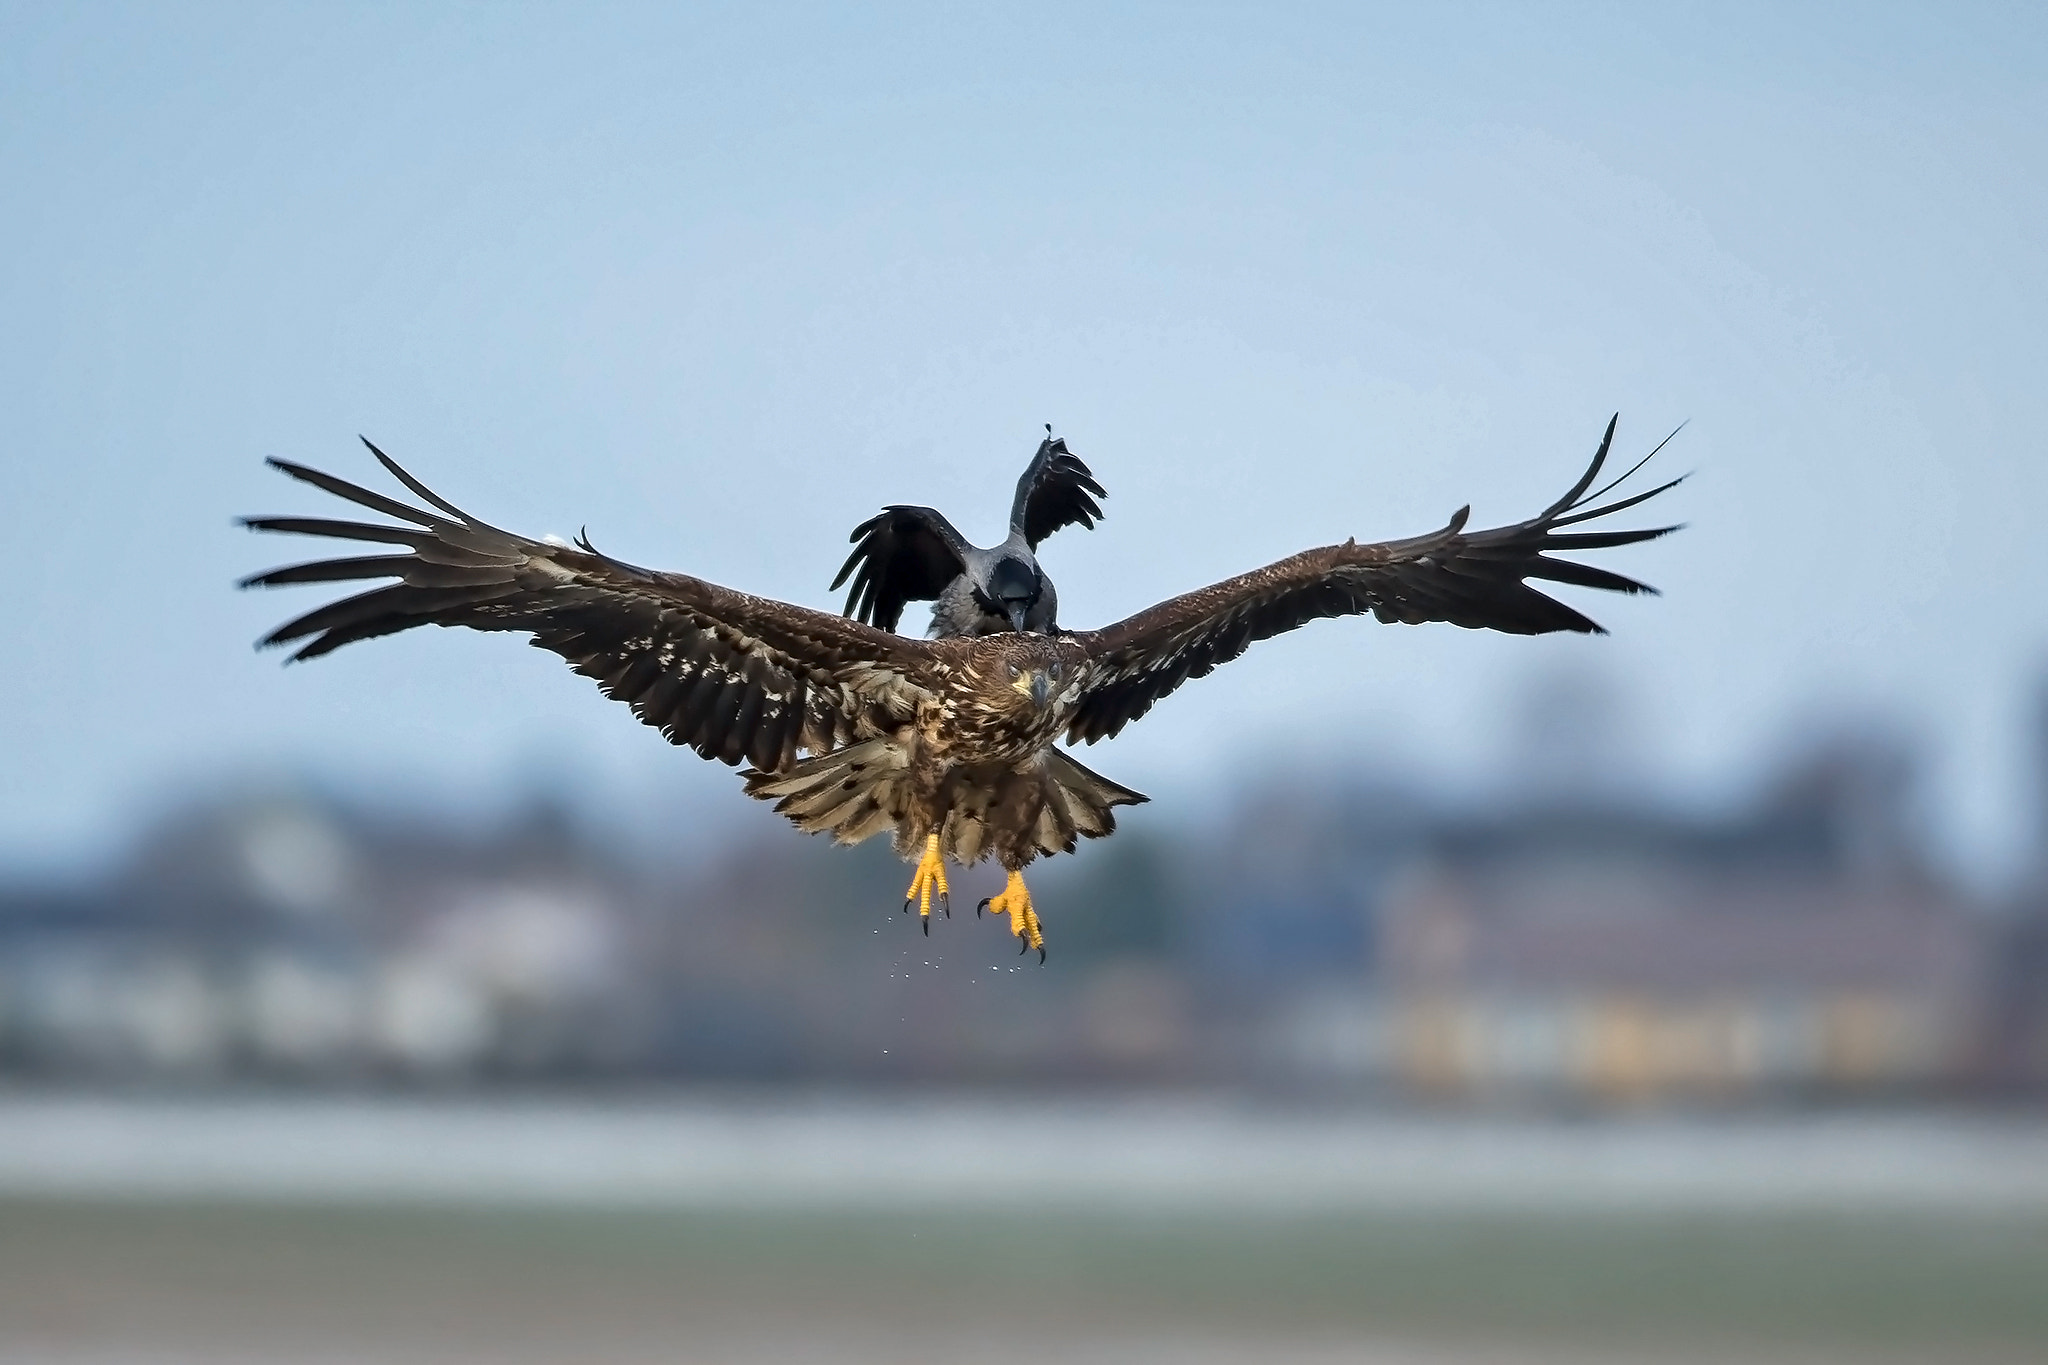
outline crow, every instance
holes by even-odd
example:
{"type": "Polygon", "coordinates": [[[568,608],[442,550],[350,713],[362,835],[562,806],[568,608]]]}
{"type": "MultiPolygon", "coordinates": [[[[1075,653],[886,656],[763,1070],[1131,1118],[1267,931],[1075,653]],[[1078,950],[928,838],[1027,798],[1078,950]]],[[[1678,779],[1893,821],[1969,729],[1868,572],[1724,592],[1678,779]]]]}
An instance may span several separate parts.
{"type": "Polygon", "coordinates": [[[993,548],[974,547],[942,514],[926,506],[892,505],[854,529],[849,538],[856,545],[830,586],[835,591],[852,577],[844,614],[886,630],[896,630],[906,602],[934,601],[928,639],[971,638],[1005,632],[1057,633],[1057,593],[1033,553],[1041,541],[1062,527],[1076,523],[1090,529],[1104,515],[1095,499],[1108,496],[1087,467],[1047,425],[1047,433],[1017,484],[1007,539],[993,548]]]}

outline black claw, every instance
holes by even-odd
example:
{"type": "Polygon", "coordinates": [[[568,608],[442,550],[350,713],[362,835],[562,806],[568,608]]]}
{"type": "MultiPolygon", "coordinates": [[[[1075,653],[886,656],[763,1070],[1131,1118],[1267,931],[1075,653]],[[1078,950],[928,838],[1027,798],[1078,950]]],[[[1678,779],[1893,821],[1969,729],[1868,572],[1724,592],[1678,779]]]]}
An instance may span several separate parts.
{"type": "Polygon", "coordinates": [[[951,914],[949,893],[942,891],[939,895],[939,900],[943,914],[946,918],[950,919],[951,914]]]}
{"type": "Polygon", "coordinates": [[[1045,964],[1047,955],[1044,946],[1039,947],[1039,953],[1041,965],[1045,964]]]}
{"type": "Polygon", "coordinates": [[[980,900],[976,907],[977,918],[981,918],[990,903],[991,898],[984,897],[980,900]]]}
{"type": "Polygon", "coordinates": [[[1029,946],[1028,942],[1020,941],[1020,956],[1028,952],[1029,946]]]}
{"type": "Polygon", "coordinates": [[[906,897],[901,913],[908,913],[913,903],[913,898],[906,897]]]}
{"type": "Polygon", "coordinates": [[[923,932],[926,937],[929,937],[930,923],[928,916],[924,916],[921,921],[923,928],[923,932]]]}

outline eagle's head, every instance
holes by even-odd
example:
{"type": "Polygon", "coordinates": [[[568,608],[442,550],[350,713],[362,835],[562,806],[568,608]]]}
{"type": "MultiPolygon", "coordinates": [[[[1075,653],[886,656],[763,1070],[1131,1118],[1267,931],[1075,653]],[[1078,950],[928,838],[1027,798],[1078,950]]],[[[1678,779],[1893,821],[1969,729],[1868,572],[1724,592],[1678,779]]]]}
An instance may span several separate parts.
{"type": "Polygon", "coordinates": [[[975,639],[970,667],[976,701],[982,711],[1011,723],[1039,724],[1056,715],[1071,694],[1080,661],[1079,652],[1057,637],[1036,634],[1007,633],[975,639]]]}

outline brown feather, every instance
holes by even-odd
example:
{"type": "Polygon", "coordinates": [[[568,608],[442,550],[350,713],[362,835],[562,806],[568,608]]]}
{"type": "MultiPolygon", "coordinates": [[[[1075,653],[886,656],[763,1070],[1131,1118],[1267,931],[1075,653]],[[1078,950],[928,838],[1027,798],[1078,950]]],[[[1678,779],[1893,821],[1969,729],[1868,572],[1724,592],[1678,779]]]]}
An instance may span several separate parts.
{"type": "Polygon", "coordinates": [[[1075,636],[1089,656],[1087,688],[1067,732],[1069,742],[1091,742],[1115,734],[1189,679],[1202,677],[1255,643],[1320,618],[1369,613],[1381,622],[1411,624],[1436,621],[1509,633],[1601,632],[1599,625],[1574,608],[1530,587],[1529,578],[1627,594],[1650,592],[1646,585],[1606,569],[1554,558],[1547,551],[1605,548],[1653,539],[1676,527],[1557,535],[1555,529],[1628,509],[1673,486],[1676,481],[1601,507],[1583,505],[1608,456],[1616,424],[1611,421],[1588,467],[1564,496],[1527,522],[1476,532],[1465,531],[1469,508],[1463,508],[1439,531],[1403,540],[1362,545],[1352,542],[1308,551],[1158,605],[1113,626],[1075,636]]]}

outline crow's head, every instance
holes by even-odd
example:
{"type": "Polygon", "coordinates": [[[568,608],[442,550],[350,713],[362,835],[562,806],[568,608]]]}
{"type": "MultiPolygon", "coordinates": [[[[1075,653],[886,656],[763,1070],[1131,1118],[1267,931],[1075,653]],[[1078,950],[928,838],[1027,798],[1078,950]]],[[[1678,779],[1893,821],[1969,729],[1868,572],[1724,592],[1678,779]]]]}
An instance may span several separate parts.
{"type": "Polygon", "coordinates": [[[1014,631],[1023,632],[1027,615],[1041,595],[1041,581],[1034,564],[1013,555],[1005,555],[991,563],[984,580],[974,584],[978,604],[990,614],[1007,619],[1014,631]]]}

